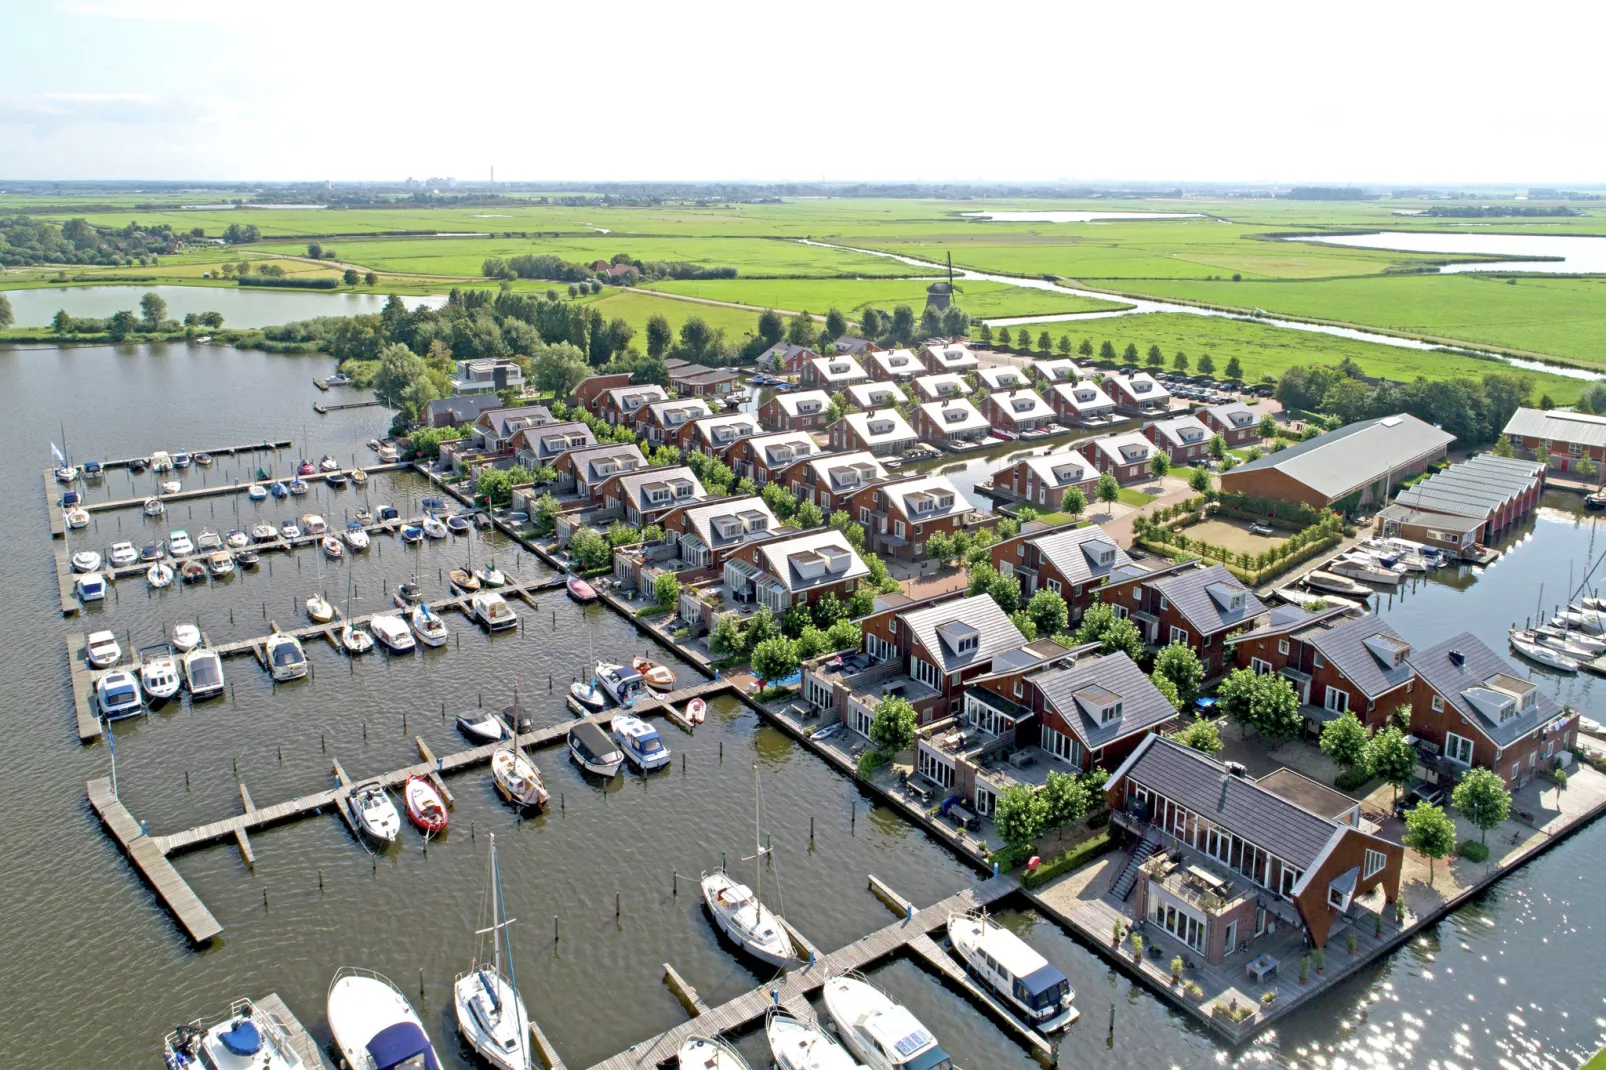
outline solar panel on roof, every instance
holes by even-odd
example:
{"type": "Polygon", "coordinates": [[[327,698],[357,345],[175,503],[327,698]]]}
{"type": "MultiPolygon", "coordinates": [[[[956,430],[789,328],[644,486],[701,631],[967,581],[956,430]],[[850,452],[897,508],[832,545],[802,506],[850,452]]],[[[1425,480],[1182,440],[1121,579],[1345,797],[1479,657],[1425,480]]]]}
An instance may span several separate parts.
{"type": "Polygon", "coordinates": [[[898,1041],[895,1046],[898,1053],[903,1056],[907,1056],[913,1053],[932,1040],[931,1035],[926,1030],[920,1029],[907,1035],[898,1041]]]}

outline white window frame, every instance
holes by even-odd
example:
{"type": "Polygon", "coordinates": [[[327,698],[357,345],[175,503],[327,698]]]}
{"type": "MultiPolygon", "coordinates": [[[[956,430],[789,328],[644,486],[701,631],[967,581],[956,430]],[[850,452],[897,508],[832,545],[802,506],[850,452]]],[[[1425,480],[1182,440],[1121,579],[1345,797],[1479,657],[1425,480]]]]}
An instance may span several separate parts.
{"type": "Polygon", "coordinates": [[[1443,712],[1444,706],[1444,702],[1442,697],[1438,695],[1433,695],[1431,702],[1431,707],[1433,712],[1443,712]]]}
{"type": "Polygon", "coordinates": [[[1251,671],[1257,676],[1270,674],[1274,671],[1272,665],[1268,662],[1257,657],[1251,657],[1250,666],[1251,671]]]}
{"type": "Polygon", "coordinates": [[[1085,750],[1080,741],[1075,737],[1044,725],[1041,729],[1041,748],[1051,754],[1078,768],[1082,768],[1084,764],[1085,750]]]}
{"type": "Polygon", "coordinates": [[[1169,642],[1174,643],[1179,643],[1185,646],[1189,644],[1189,634],[1187,630],[1174,625],[1169,627],[1169,642]]]}
{"type": "Polygon", "coordinates": [[[1346,690],[1330,685],[1326,685],[1324,697],[1324,708],[1341,715],[1349,710],[1350,695],[1346,690]]]}
{"type": "Polygon", "coordinates": [[[975,788],[974,799],[977,813],[981,816],[991,816],[995,809],[997,796],[992,790],[978,783],[975,788]]]}
{"type": "Polygon", "coordinates": [[[911,656],[910,661],[911,676],[918,681],[939,691],[943,689],[943,674],[934,666],[922,658],[911,656]]]}
{"type": "Polygon", "coordinates": [[[1290,642],[1285,638],[1278,640],[1278,654],[1286,656],[1290,654],[1290,642]]]}
{"type": "Polygon", "coordinates": [[[1387,856],[1382,852],[1367,848],[1364,854],[1364,863],[1362,873],[1362,879],[1370,879],[1385,868],[1387,864],[1387,856]]]}
{"type": "Polygon", "coordinates": [[[1475,752],[1475,746],[1473,740],[1453,732],[1446,732],[1444,750],[1444,755],[1446,759],[1461,766],[1470,768],[1475,752]],[[1465,759],[1460,756],[1463,748],[1460,744],[1464,744],[1465,759]]]}
{"type": "Polygon", "coordinates": [[[1062,587],[1059,580],[1050,578],[1045,581],[1044,586],[1049,590],[1056,594],[1062,594],[1062,587]]]}

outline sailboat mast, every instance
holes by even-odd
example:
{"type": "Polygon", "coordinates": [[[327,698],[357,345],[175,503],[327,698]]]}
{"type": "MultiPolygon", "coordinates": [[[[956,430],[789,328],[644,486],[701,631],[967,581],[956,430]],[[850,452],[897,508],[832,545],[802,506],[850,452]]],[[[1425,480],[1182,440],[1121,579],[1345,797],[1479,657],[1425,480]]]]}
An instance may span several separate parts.
{"type": "Polygon", "coordinates": [[[760,835],[760,813],[758,767],[756,762],[753,767],[755,792],[755,900],[761,900],[762,865],[763,851],[760,835]]]}
{"type": "MultiPolygon", "coordinates": [[[[508,954],[508,970],[507,977],[512,996],[512,1008],[515,1019],[515,1024],[518,1028],[521,1063],[524,1063],[524,1045],[526,1041],[524,1023],[518,1020],[518,1013],[521,1003],[518,993],[510,928],[507,934],[508,954]]],[[[503,899],[499,868],[494,845],[494,834],[491,834],[491,858],[495,900],[496,920],[499,926],[511,923],[501,923],[500,919],[504,911],[503,899]]],[[[497,971],[500,975],[500,944],[498,944],[498,954],[497,971]]]]}
{"type": "Polygon", "coordinates": [[[491,833],[490,861],[493,892],[492,913],[493,911],[492,924],[494,967],[497,973],[500,974],[502,925],[501,916],[501,895],[498,866],[494,841],[494,833],[491,833]]]}

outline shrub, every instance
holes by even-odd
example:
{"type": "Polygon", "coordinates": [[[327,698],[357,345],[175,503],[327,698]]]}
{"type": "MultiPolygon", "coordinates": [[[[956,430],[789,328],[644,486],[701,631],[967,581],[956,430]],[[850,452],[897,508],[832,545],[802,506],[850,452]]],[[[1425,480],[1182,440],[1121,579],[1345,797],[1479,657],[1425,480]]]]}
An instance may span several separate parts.
{"type": "Polygon", "coordinates": [[[1278,994],[1274,988],[1263,993],[1260,998],[1260,1001],[1263,1006],[1268,1006],[1275,1002],[1278,994]]]}
{"type": "Polygon", "coordinates": [[[1487,861],[1490,853],[1489,849],[1485,843],[1469,839],[1460,845],[1459,852],[1461,856],[1473,862],[1481,863],[1487,861]]]}
{"type": "Polygon", "coordinates": [[[1336,777],[1334,782],[1336,787],[1344,791],[1351,791],[1356,790],[1368,783],[1372,778],[1369,771],[1363,767],[1359,767],[1346,770],[1336,777]]]}
{"type": "Polygon", "coordinates": [[[1061,874],[1076,869],[1093,858],[1110,850],[1115,846],[1113,837],[1106,831],[1070,848],[1054,858],[1040,865],[1035,872],[1025,875],[1022,880],[1023,886],[1029,889],[1039,887],[1061,874]]]}
{"type": "Polygon", "coordinates": [[[1568,784],[1568,776],[1565,770],[1557,768],[1550,772],[1551,779],[1559,786],[1564,787],[1568,784]]]}
{"type": "Polygon", "coordinates": [[[1318,972],[1324,972],[1325,968],[1325,949],[1321,946],[1312,948],[1311,957],[1315,967],[1318,972]]]}
{"type": "Polygon", "coordinates": [[[1184,961],[1179,954],[1171,960],[1170,967],[1173,978],[1180,978],[1185,966],[1184,961]]]}
{"type": "Polygon", "coordinates": [[[892,758],[891,754],[874,748],[865,751],[861,754],[857,762],[857,773],[861,778],[870,779],[876,770],[889,763],[892,758]]]}
{"type": "Polygon", "coordinates": [[[335,289],[339,287],[341,280],[333,278],[274,277],[257,275],[258,276],[242,276],[237,279],[237,285],[252,287],[315,289],[335,289]]]}
{"type": "Polygon", "coordinates": [[[1353,927],[1346,931],[1346,945],[1348,952],[1352,955],[1357,953],[1358,938],[1353,927]]]}
{"type": "Polygon", "coordinates": [[[1311,964],[1311,958],[1308,954],[1300,958],[1298,965],[1298,979],[1301,984],[1308,983],[1311,964]]]}

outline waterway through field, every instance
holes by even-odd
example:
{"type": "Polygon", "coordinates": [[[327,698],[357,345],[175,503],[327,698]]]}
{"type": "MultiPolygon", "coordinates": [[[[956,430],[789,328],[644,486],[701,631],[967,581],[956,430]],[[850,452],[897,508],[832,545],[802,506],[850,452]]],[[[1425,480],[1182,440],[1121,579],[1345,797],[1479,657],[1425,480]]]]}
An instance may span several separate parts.
{"type": "MultiPolygon", "coordinates": [[[[764,894],[820,946],[838,947],[892,920],[864,883],[872,872],[918,903],[929,903],[974,879],[954,857],[733,700],[722,697],[695,738],[666,727],[665,741],[686,760],[650,778],[622,777],[604,789],[548,750],[536,758],[559,805],[522,823],[497,802],[482,770],[455,777],[453,827],[426,851],[410,828],[396,848],[373,856],[327,814],[253,835],[257,866],[248,871],[231,843],[176,856],[176,865],[226,929],[210,949],[194,953],[91,814],[83,783],[109,771],[107,745],[80,746],[73,729],[63,636],[100,625],[151,643],[172,620],[198,618],[215,642],[260,633],[264,617],[300,622],[299,601],[316,586],[338,603],[352,580],[358,613],[378,609],[393,586],[415,572],[435,594],[440,570],[467,558],[468,543],[453,537],[410,552],[386,537],[358,559],[331,566],[310,550],[266,556],[259,573],[150,596],[139,579],[119,583],[117,598],[74,621],[59,617],[39,474],[63,425],[77,459],[291,438],[279,466],[305,454],[361,459],[389,416],[377,407],[313,416],[311,379],[331,362],[211,347],[136,346],[0,352],[0,387],[6,394],[8,460],[0,471],[4,662],[0,685],[8,819],[0,828],[0,1066],[157,1065],[161,1036],[173,1023],[220,1010],[234,997],[274,990],[325,1041],[324,992],[338,966],[361,965],[390,974],[415,1000],[449,1067],[467,1067],[445,998],[453,976],[466,966],[480,912],[488,833],[496,832],[516,944],[519,982],[533,1012],[571,1066],[584,1067],[685,1018],[661,979],[667,961],[715,1004],[765,979],[716,940],[687,878],[752,853],[752,765],[762,770],[764,830],[776,849],[764,894]]],[[[1058,1065],[1176,1067],[1215,1064],[1388,1067],[1571,1066],[1603,1037],[1606,960],[1593,952],[1606,934],[1606,911],[1590,877],[1606,865],[1606,833],[1589,831],[1240,1054],[1231,1052],[1029,910],[1004,915],[1072,978],[1085,1018],[1063,1042],[1058,1065]],[[1113,1049],[1105,1044],[1111,1004],[1117,1009],[1113,1049]]],[[[449,646],[399,658],[375,652],[354,663],[309,643],[314,678],[275,688],[247,656],[226,662],[233,695],[194,707],[183,701],[115,728],[119,786],[128,806],[158,834],[238,812],[241,781],[259,806],[327,786],[335,757],[356,777],[414,761],[416,735],[439,753],[461,745],[449,716],[462,708],[508,702],[516,685],[532,714],[548,724],[564,721],[556,693],[591,656],[619,658],[647,647],[630,623],[604,607],[580,608],[554,592],[533,609],[515,601],[524,631],[490,637],[453,614],[449,646]]],[[[1033,1060],[974,1007],[902,959],[875,970],[876,978],[915,1010],[968,1070],[1035,1067],[1033,1060]]],[[[377,475],[365,492],[320,490],[311,500],[241,507],[276,520],[311,510],[338,520],[361,499],[405,505],[426,493],[419,476],[377,475]]],[[[233,506],[179,505],[162,525],[123,516],[140,535],[233,526],[233,506]]],[[[499,535],[473,535],[474,552],[528,580],[548,572],[499,535]]],[[[256,460],[211,469],[206,479],[232,479],[256,460]]],[[[740,1045],[762,1067],[762,1040],[750,1035],[740,1045]]],[[[101,517],[97,545],[113,541],[115,521],[101,517]]],[[[112,474],[114,493],[140,488],[112,474]]],[[[670,654],[653,654],[691,676],[670,654]]]]}
{"type": "Polygon", "coordinates": [[[1489,233],[1473,231],[1452,233],[1420,231],[1381,231],[1362,234],[1313,234],[1289,236],[1285,240],[1364,248],[1469,256],[1499,256],[1505,259],[1448,264],[1440,267],[1440,273],[1491,272],[1526,272],[1572,274],[1606,274],[1606,237],[1583,235],[1489,233]]]}

